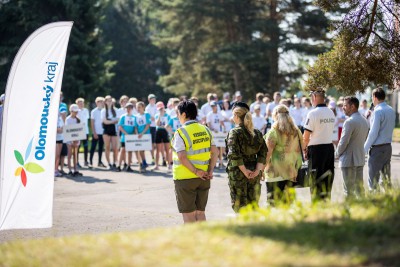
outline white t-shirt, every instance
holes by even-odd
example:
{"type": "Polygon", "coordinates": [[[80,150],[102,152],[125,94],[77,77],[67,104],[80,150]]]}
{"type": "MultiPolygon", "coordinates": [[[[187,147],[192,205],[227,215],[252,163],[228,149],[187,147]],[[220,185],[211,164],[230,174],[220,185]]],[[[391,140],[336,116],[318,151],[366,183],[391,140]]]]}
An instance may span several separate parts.
{"type": "Polygon", "coordinates": [[[71,125],[78,124],[78,122],[77,118],[74,118],[70,115],[66,118],[65,125],[71,125]]]}
{"type": "Polygon", "coordinates": [[[251,116],[253,120],[254,129],[260,130],[260,132],[262,128],[266,125],[267,125],[267,122],[264,117],[263,118],[260,113],[260,116],[257,116],[255,113],[251,116]]]}
{"type": "Polygon", "coordinates": [[[232,110],[230,109],[228,110],[222,110],[221,113],[223,120],[224,118],[225,131],[228,131],[233,128],[233,125],[231,121],[232,117],[232,110]],[[230,121],[225,121],[225,119],[229,120],[230,121]]]}
{"type": "Polygon", "coordinates": [[[278,105],[280,104],[278,102],[278,104],[274,102],[270,102],[266,107],[266,114],[269,112],[272,116],[272,112],[274,108],[278,105]]]}
{"type": "Polygon", "coordinates": [[[264,117],[265,117],[267,108],[267,104],[266,104],[262,102],[261,104],[257,102],[255,102],[251,104],[250,107],[250,112],[253,113],[254,113],[254,108],[256,104],[259,104],[260,106],[260,115],[264,117]]]}
{"type": "MultiPolygon", "coordinates": [[[[64,122],[61,116],[59,116],[58,119],[57,124],[57,128],[63,128],[64,124],[64,122]]],[[[56,137],[56,141],[62,141],[63,139],[63,133],[58,133],[57,131],[56,137]]]]}
{"type": "Polygon", "coordinates": [[[118,119],[119,119],[123,116],[122,115],[126,114],[126,109],[122,107],[118,109],[117,108],[116,114],[118,119]]]}
{"type": "MultiPolygon", "coordinates": [[[[338,115],[336,115],[338,119],[345,119],[346,117],[344,111],[339,108],[337,108],[336,113],[338,115]]],[[[338,127],[341,128],[343,127],[344,121],[342,122],[338,122],[338,127]]]]}
{"type": "MultiPolygon", "coordinates": [[[[212,108],[209,103],[205,103],[203,106],[202,104],[201,111],[203,115],[203,117],[205,117],[210,113],[208,112],[212,112],[212,108]]],[[[221,111],[220,107],[218,104],[217,107],[218,111],[221,111]]]]}
{"type": "Polygon", "coordinates": [[[115,111],[116,115],[114,116],[111,110],[108,111],[107,118],[106,117],[106,108],[103,108],[101,111],[101,121],[104,122],[102,121],[106,118],[107,120],[114,121],[119,121],[116,119],[118,119],[117,115],[117,111],[115,111]]]}
{"type": "Polygon", "coordinates": [[[328,144],[332,144],[332,139],[333,131],[335,124],[335,116],[332,110],[325,106],[326,105],[316,106],[318,107],[309,112],[306,120],[306,124],[304,126],[305,130],[311,131],[309,146],[313,145],[328,144]]]}
{"type": "Polygon", "coordinates": [[[294,121],[294,123],[298,126],[303,126],[304,117],[303,119],[303,117],[304,113],[303,108],[298,108],[300,109],[295,108],[291,108],[293,109],[290,109],[290,115],[294,121]]]}
{"type": "Polygon", "coordinates": [[[252,117],[253,124],[255,129],[257,129],[261,131],[263,127],[267,124],[266,120],[260,113],[260,116],[258,116],[255,114],[253,114],[252,117]]]}
{"type": "MultiPolygon", "coordinates": [[[[184,141],[180,135],[176,132],[174,135],[173,141],[172,144],[173,149],[177,152],[184,151],[186,149],[184,141]]],[[[211,140],[211,146],[215,146],[215,143],[213,137],[211,140]]],[[[192,122],[194,121],[188,121],[184,124],[187,124],[192,122]]]]}
{"type": "Polygon", "coordinates": [[[151,118],[155,120],[150,121],[152,122],[151,123],[150,127],[156,127],[155,119],[155,115],[156,115],[158,111],[157,112],[157,108],[155,104],[154,105],[148,104],[145,109],[145,112],[150,114],[151,118]]]}
{"type": "Polygon", "coordinates": [[[86,134],[89,134],[88,119],[89,121],[89,113],[88,109],[84,108],[80,110],[77,115],[81,121],[81,123],[84,123],[85,124],[86,134]]]}
{"type": "Polygon", "coordinates": [[[303,126],[305,125],[308,114],[313,108],[314,107],[306,108],[307,107],[303,108],[303,121],[301,125],[303,126]]]}
{"type": "Polygon", "coordinates": [[[220,132],[221,130],[221,126],[220,121],[224,119],[223,118],[220,112],[218,110],[217,113],[213,113],[212,111],[208,113],[206,118],[206,122],[209,127],[212,131],[216,131],[220,132]]]}
{"type": "Polygon", "coordinates": [[[94,122],[94,130],[96,134],[101,135],[103,134],[104,130],[102,124],[102,120],[101,115],[102,109],[100,109],[97,107],[91,111],[91,117],[90,117],[94,122]]]}

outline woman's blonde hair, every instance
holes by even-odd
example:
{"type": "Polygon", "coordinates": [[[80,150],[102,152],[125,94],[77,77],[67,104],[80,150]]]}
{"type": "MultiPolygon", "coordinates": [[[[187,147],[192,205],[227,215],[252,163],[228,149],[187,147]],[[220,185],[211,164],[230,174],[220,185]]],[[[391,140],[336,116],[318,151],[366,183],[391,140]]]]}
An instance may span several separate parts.
{"type": "Polygon", "coordinates": [[[280,104],[273,109],[272,116],[274,123],[271,127],[282,133],[289,135],[297,135],[298,133],[297,127],[294,123],[289,113],[289,109],[284,105],[280,104]]]}
{"type": "Polygon", "coordinates": [[[253,136],[255,135],[254,128],[252,120],[252,116],[249,110],[243,107],[235,107],[233,110],[233,114],[237,116],[243,123],[248,132],[253,136]]]}

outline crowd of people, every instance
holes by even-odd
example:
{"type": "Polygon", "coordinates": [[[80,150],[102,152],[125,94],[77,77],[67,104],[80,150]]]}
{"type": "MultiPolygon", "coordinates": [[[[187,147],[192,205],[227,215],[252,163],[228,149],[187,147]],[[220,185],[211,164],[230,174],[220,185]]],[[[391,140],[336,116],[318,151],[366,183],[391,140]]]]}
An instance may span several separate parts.
{"type": "Polygon", "coordinates": [[[82,165],[91,168],[95,167],[93,161],[97,149],[97,166],[114,171],[133,172],[136,160],[140,172],[145,172],[152,164],[155,171],[164,166],[173,173],[179,211],[183,213],[185,222],[205,219],[204,212],[214,168],[224,169],[228,174],[233,211],[237,212],[240,208],[250,203],[259,202],[261,182],[265,180],[268,200],[271,204],[278,200],[282,200],[288,188],[299,186],[297,178],[301,167],[308,162],[308,174],[313,177],[312,196],[318,199],[329,199],[335,174],[334,161],[338,159],[343,178],[343,189],[346,197],[360,197],[364,195],[363,172],[366,154],[368,154],[368,186],[370,191],[378,191],[381,185],[390,187],[390,164],[392,135],[395,124],[395,112],[385,101],[385,92],[381,87],[372,90],[372,102],[370,108],[366,99],[360,100],[353,96],[334,98],[325,95],[325,90],[313,90],[308,97],[282,98],[281,92],[276,92],[271,96],[260,93],[256,94],[254,102],[249,105],[243,101],[241,93],[236,91],[232,99],[229,93],[224,93],[221,100],[215,93],[208,93],[206,104],[200,105],[197,97],[170,98],[166,104],[157,100],[155,94],[149,94],[146,103],[124,95],[117,102],[112,96],[98,97],[94,100],[96,107],[89,112],[82,97],[68,107],[63,101],[62,92],[57,126],[55,176],[82,176],[79,170],[82,165]],[[145,151],[126,151],[125,137],[136,134],[140,138],[146,134],[151,135],[151,163],[147,162],[145,151]],[[84,140],[63,142],[63,126],[84,123],[86,136],[84,140]],[[225,145],[216,144],[213,137],[217,132],[226,134],[225,145]],[[67,173],[63,164],[67,156],[67,173]],[[197,183],[189,185],[189,179],[197,183]],[[83,154],[83,163],[78,157],[83,154]],[[84,153],[78,153],[82,146],[84,153]],[[103,164],[103,151],[106,159],[103,164]],[[191,187],[189,195],[187,186],[191,187]]]}

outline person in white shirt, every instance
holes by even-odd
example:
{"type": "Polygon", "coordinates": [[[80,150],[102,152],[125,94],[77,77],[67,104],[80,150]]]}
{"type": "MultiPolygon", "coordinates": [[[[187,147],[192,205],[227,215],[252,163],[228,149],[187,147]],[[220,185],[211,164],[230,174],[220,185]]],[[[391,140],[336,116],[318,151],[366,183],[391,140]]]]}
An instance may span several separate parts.
{"type": "Polygon", "coordinates": [[[303,120],[302,124],[304,127],[304,123],[305,124],[308,113],[313,109],[311,102],[311,100],[309,98],[305,97],[302,98],[303,115],[303,120]]]}
{"type": "Polygon", "coordinates": [[[194,102],[197,108],[197,114],[196,121],[202,124],[203,124],[207,123],[205,122],[206,120],[206,116],[204,116],[202,111],[199,109],[198,104],[199,106],[198,102],[198,98],[194,96],[190,98],[190,101],[194,102]]]}
{"type": "Polygon", "coordinates": [[[304,132],[303,136],[304,142],[304,155],[307,160],[308,158],[309,166],[315,176],[316,181],[314,185],[310,188],[313,198],[318,199],[330,199],[334,176],[334,161],[335,157],[334,152],[334,147],[332,143],[332,135],[335,122],[335,117],[332,111],[325,105],[325,90],[319,89],[315,91],[311,91],[311,95],[313,104],[316,108],[309,112],[304,127],[304,132]]]}
{"type": "MultiPolygon", "coordinates": [[[[117,109],[117,116],[119,120],[122,116],[122,115],[126,114],[126,110],[125,107],[129,100],[129,97],[125,95],[123,95],[122,97],[121,95],[119,102],[120,106],[121,107],[117,109]]],[[[119,129],[119,126],[117,126],[117,129],[119,129]]]]}
{"type": "Polygon", "coordinates": [[[91,111],[91,123],[92,137],[90,155],[90,167],[94,166],[93,165],[93,159],[97,144],[98,144],[98,166],[101,167],[105,167],[105,166],[102,162],[102,157],[104,142],[103,138],[103,134],[104,130],[102,125],[101,112],[104,107],[104,98],[102,97],[97,97],[95,101],[96,105],[96,108],[91,111]]]}
{"type": "MultiPolygon", "coordinates": [[[[79,110],[77,115],[81,122],[85,124],[86,139],[81,141],[82,146],[83,144],[84,152],[84,166],[88,166],[89,165],[88,158],[88,149],[89,129],[89,120],[90,114],[89,116],[89,111],[85,106],[85,102],[83,98],[79,98],[74,102],[78,105],[79,109],[79,110]]],[[[78,151],[78,160],[77,164],[79,168],[80,167],[79,160],[79,148],[78,151]]]]}
{"type": "Polygon", "coordinates": [[[250,105],[250,112],[253,113],[254,113],[254,107],[258,104],[260,107],[260,112],[261,116],[265,117],[266,113],[267,104],[263,103],[264,95],[263,93],[257,93],[256,96],[256,101],[250,105]]]}
{"type": "Polygon", "coordinates": [[[150,114],[151,118],[150,133],[151,133],[152,141],[152,148],[151,152],[152,158],[152,164],[156,163],[155,162],[154,158],[154,154],[156,150],[156,125],[155,116],[157,113],[156,100],[156,96],[153,94],[149,94],[148,96],[148,100],[149,104],[147,105],[144,112],[150,114]]]}
{"type": "MultiPolygon", "coordinates": [[[[69,171],[68,175],[71,176],[82,176],[82,175],[78,170],[77,161],[79,145],[80,145],[80,141],[69,141],[71,142],[67,142],[68,150],[68,165],[69,171]],[[73,166],[71,166],[71,156],[73,161],[73,166]]],[[[72,104],[69,109],[71,114],[67,117],[65,121],[65,125],[69,125],[78,124],[81,122],[79,118],[77,116],[79,109],[78,105],[74,104],[72,104]]]]}
{"type": "Polygon", "coordinates": [[[111,96],[105,96],[105,108],[101,111],[101,115],[103,126],[104,131],[103,136],[105,146],[105,150],[106,158],[108,165],[109,170],[117,170],[116,164],[118,161],[118,138],[116,129],[116,125],[119,120],[117,117],[116,109],[115,108],[111,96]],[[110,157],[111,147],[113,151],[113,165],[110,160],[110,157]]]}
{"type": "MultiPolygon", "coordinates": [[[[207,96],[207,103],[203,104],[200,109],[204,118],[206,118],[210,111],[211,113],[212,109],[212,108],[210,104],[211,102],[216,100],[214,94],[212,93],[208,93],[207,96]]],[[[217,105],[217,109],[220,110],[220,107],[218,106],[217,105]]]]}
{"type": "Polygon", "coordinates": [[[338,140],[340,141],[341,136],[344,122],[346,120],[346,116],[343,110],[343,101],[338,101],[337,104],[336,115],[338,119],[338,140]]]}
{"type": "Polygon", "coordinates": [[[266,108],[266,115],[271,121],[272,124],[272,112],[274,108],[278,105],[279,105],[281,99],[281,95],[280,92],[275,92],[273,96],[274,101],[269,103],[266,108]]]}
{"type": "Polygon", "coordinates": [[[253,124],[255,129],[258,129],[263,135],[265,132],[265,131],[267,124],[265,117],[261,115],[261,109],[262,111],[261,105],[257,104],[253,107],[254,113],[253,115],[252,113],[252,118],[253,124]]]}
{"type": "Polygon", "coordinates": [[[223,102],[223,110],[222,108],[221,113],[223,120],[223,121],[225,128],[224,128],[226,132],[230,131],[230,129],[232,129],[234,125],[233,124],[232,117],[233,119],[232,109],[230,109],[230,101],[225,99],[223,102]]]}
{"type": "Polygon", "coordinates": [[[296,126],[300,129],[302,133],[304,132],[303,128],[303,124],[304,118],[303,119],[304,114],[304,110],[303,109],[301,106],[301,102],[299,98],[295,98],[294,101],[294,107],[290,109],[290,115],[292,118],[296,126]]]}
{"type": "Polygon", "coordinates": [[[136,115],[135,116],[139,113],[138,112],[136,108],[136,103],[138,102],[137,98],[133,97],[131,98],[129,98],[128,102],[132,104],[133,106],[132,111],[132,115],[136,115]]]}
{"type": "MultiPolygon", "coordinates": [[[[212,111],[207,114],[206,121],[207,125],[210,129],[212,131],[216,133],[221,132],[226,132],[225,127],[223,120],[223,118],[220,111],[218,111],[218,106],[216,102],[215,101],[211,101],[210,105],[212,109],[212,111]]],[[[224,168],[222,157],[223,152],[223,148],[219,146],[219,168],[222,169],[224,168]]]]}

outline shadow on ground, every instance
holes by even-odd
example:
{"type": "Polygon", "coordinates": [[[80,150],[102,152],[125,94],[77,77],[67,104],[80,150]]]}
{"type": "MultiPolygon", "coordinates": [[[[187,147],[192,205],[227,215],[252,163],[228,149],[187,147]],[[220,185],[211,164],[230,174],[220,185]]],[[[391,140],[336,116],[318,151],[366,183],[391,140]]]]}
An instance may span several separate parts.
{"type": "Polygon", "coordinates": [[[336,219],[313,222],[298,222],[291,225],[275,225],[259,223],[241,225],[231,225],[226,230],[242,236],[271,239],[291,245],[297,245],[306,249],[318,250],[325,253],[337,253],[342,255],[353,254],[360,255],[367,259],[364,266],[399,266],[400,258],[400,223],[400,213],[384,219],[378,221],[368,220],[336,219]]]}
{"type": "Polygon", "coordinates": [[[66,179],[74,181],[74,182],[91,184],[98,183],[104,183],[115,184],[115,182],[113,180],[109,179],[101,179],[90,176],[78,176],[74,177],[70,176],[65,176],[58,179],[66,179]]]}

